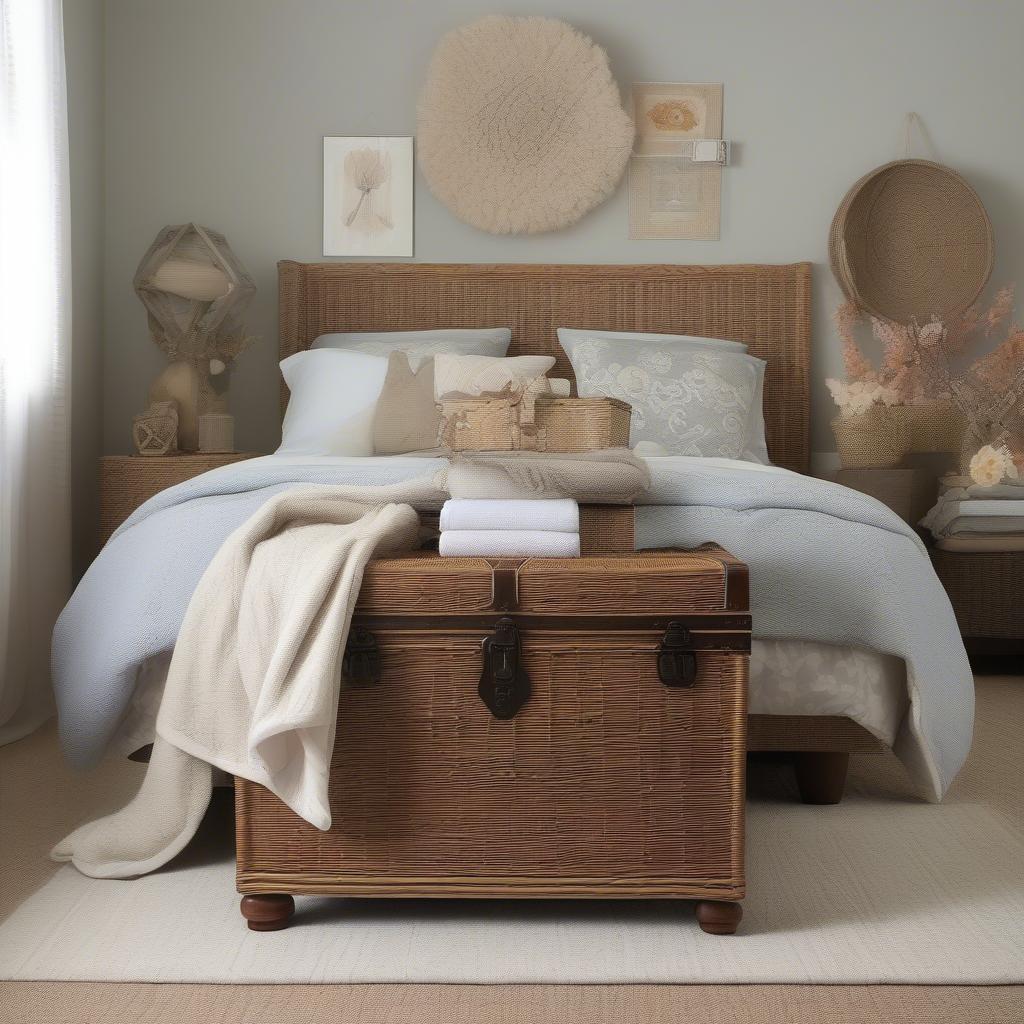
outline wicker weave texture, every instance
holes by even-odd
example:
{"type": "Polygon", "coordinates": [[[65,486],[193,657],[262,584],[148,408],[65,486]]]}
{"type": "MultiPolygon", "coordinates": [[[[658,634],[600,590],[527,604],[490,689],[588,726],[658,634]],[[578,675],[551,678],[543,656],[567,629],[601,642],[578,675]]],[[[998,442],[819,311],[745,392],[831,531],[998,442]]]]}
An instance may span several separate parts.
{"type": "Polygon", "coordinates": [[[908,452],[908,428],[905,420],[895,415],[888,409],[875,409],[861,415],[845,417],[841,416],[833,419],[832,426],[841,463],[844,468],[891,468],[900,464],[908,452]]]}
{"type": "Polygon", "coordinates": [[[488,559],[475,557],[439,557],[433,552],[416,552],[398,557],[372,560],[364,574],[355,614],[402,615],[452,614],[471,615],[491,611],[494,600],[494,567],[508,566],[516,572],[517,612],[536,615],[646,615],[723,612],[727,607],[726,580],[722,562],[732,557],[717,550],[713,553],[696,552],[681,554],[642,552],[635,555],[573,558],[488,559]]]}
{"type": "Polygon", "coordinates": [[[981,200],[966,180],[949,168],[927,160],[903,159],[876,168],[854,183],[838,208],[830,228],[829,249],[831,268],[846,297],[859,308],[898,323],[925,322],[934,314],[944,319],[969,307],[984,288],[995,261],[993,228],[981,200]]]}
{"type": "Polygon", "coordinates": [[[325,834],[303,822],[260,786],[239,781],[237,791],[238,888],[241,892],[413,893],[743,896],[743,808],[747,657],[728,653],[701,654],[698,681],[692,690],[667,689],[656,673],[657,635],[631,638],[628,648],[608,637],[528,641],[525,662],[534,689],[530,701],[510,723],[493,719],[476,694],[481,662],[479,635],[418,637],[396,633],[380,636],[384,681],[380,686],[342,691],[330,789],[333,827],[325,834]]]}
{"type": "Polygon", "coordinates": [[[557,398],[536,400],[533,423],[524,426],[521,421],[521,404],[505,399],[481,400],[442,400],[443,443],[453,450],[530,450],[546,452],[576,453],[629,446],[631,409],[625,402],[611,398],[557,398]]]}
{"type": "Polygon", "coordinates": [[[584,555],[631,552],[635,551],[635,509],[631,506],[599,505],[584,505],[580,505],[580,529],[581,551],[584,555]]]}
{"type": "Polygon", "coordinates": [[[162,490],[216,468],[255,457],[255,453],[212,453],[165,456],[103,456],[100,466],[100,520],[99,524],[100,544],[105,544],[113,532],[144,502],[162,490]]]}
{"type": "Polygon", "coordinates": [[[280,358],[306,349],[319,334],[334,331],[377,331],[464,327],[509,326],[513,332],[510,354],[552,354],[557,360],[552,376],[572,378],[572,369],[557,341],[557,327],[692,334],[746,342],[751,353],[768,361],[765,383],[765,414],[769,452],[775,463],[802,472],[809,466],[810,264],[710,266],[642,265],[635,266],[312,263],[279,262],[280,358]]]}
{"type": "Polygon", "coordinates": [[[955,552],[932,547],[930,554],[935,570],[948,594],[963,637],[1024,639],[1024,552],[955,552]]]}
{"type": "Polygon", "coordinates": [[[263,788],[239,779],[236,791],[238,883],[242,892],[303,892],[400,895],[742,896],[747,674],[750,630],[745,567],[720,549],[576,559],[506,559],[442,558],[422,552],[368,564],[354,623],[373,632],[380,654],[380,682],[342,688],[329,789],[334,826],[325,834],[305,824],[263,788]],[[510,602],[532,693],[511,721],[494,719],[477,692],[484,663],[481,644],[510,602]],[[692,688],[664,686],[658,674],[658,654],[669,617],[686,617],[697,653],[697,678],[692,688]],[[508,572],[517,572],[514,597],[509,601],[508,572]]]}

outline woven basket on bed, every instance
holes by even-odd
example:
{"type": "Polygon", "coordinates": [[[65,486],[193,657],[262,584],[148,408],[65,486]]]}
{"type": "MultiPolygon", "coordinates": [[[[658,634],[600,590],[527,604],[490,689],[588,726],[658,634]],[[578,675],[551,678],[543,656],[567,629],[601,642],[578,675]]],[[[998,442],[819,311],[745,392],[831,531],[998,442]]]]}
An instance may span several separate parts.
{"type": "Polygon", "coordinates": [[[544,398],[536,399],[532,424],[521,423],[521,403],[506,399],[446,399],[441,402],[442,412],[441,444],[454,450],[488,450],[492,451],[529,450],[549,452],[582,452],[629,446],[631,406],[615,398],[544,398]]]}
{"type": "Polygon", "coordinates": [[[859,416],[834,418],[832,423],[841,462],[844,468],[889,468],[897,466],[908,452],[907,424],[903,418],[891,414],[891,410],[876,408],[859,416]]]}

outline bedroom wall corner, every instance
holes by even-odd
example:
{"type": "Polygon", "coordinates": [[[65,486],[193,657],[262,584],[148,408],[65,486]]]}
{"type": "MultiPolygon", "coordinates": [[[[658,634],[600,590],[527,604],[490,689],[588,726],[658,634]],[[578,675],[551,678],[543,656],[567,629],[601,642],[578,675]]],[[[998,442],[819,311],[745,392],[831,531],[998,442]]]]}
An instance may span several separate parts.
{"type": "Polygon", "coordinates": [[[104,144],[104,0],[65,0],[63,7],[68,110],[71,213],[72,302],[71,411],[72,560],[74,577],[77,581],[95,554],[98,525],[98,460],[101,450],[103,396],[102,391],[103,336],[104,144]]]}

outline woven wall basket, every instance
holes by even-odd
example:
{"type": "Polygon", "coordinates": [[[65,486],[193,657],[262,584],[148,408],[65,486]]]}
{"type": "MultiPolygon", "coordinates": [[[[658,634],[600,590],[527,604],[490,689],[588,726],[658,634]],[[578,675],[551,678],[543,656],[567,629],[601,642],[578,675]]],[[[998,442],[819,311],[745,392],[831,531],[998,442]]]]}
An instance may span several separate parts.
{"type": "Polygon", "coordinates": [[[460,219],[487,232],[520,234],[551,231],[573,223],[611,194],[622,175],[633,144],[633,123],[623,107],[604,51],[568,24],[551,18],[491,16],[449,32],[436,47],[419,102],[417,144],[418,160],[432,192],[460,219]]]}
{"type": "Polygon", "coordinates": [[[898,323],[923,322],[935,315],[943,319],[967,309],[982,291],[993,269],[994,245],[992,226],[977,193],[959,174],[940,164],[920,159],[903,159],[876,168],[854,184],[838,208],[830,229],[829,250],[832,270],[848,300],[872,314],[898,323]]]}

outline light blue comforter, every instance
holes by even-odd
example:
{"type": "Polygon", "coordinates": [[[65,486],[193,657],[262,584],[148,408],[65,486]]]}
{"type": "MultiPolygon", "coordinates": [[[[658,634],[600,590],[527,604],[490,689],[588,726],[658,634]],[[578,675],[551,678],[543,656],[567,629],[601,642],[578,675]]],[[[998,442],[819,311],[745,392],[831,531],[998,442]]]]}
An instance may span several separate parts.
{"type": "MultiPolygon", "coordinates": [[[[873,499],[834,484],[769,467],[714,459],[650,458],[652,486],[637,516],[638,547],[693,546],[713,540],[749,563],[755,637],[801,639],[862,647],[902,657],[906,661],[910,706],[894,747],[929,799],[939,799],[961,767],[971,746],[974,684],[951,607],[917,535],[892,512],[873,499]]],[[[172,649],[191,594],[221,542],[271,495],[296,483],[385,484],[431,475],[444,466],[444,460],[416,458],[292,460],[270,457],[227,466],[170,489],[147,502],[117,531],[87,573],[56,624],[53,643],[53,671],[64,751],[74,765],[95,763],[116,730],[131,700],[139,667],[148,658],[172,649]]]]}

